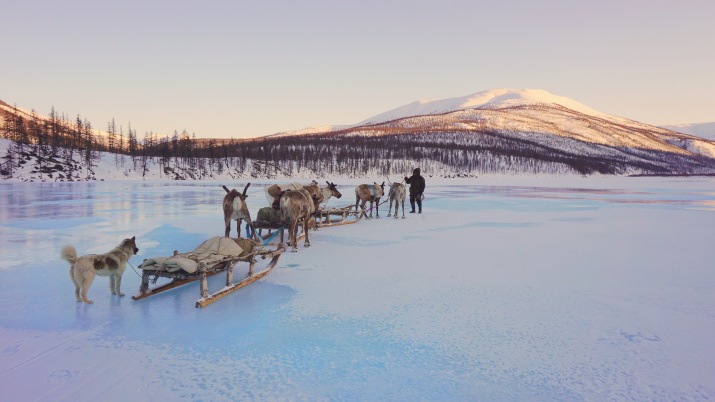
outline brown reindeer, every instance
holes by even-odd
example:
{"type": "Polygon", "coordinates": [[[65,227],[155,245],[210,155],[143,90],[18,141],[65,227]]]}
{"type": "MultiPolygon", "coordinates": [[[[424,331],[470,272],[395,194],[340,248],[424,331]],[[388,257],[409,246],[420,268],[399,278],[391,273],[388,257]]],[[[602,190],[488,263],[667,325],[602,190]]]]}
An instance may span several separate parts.
{"type": "Polygon", "coordinates": [[[393,199],[395,203],[395,209],[394,216],[396,220],[398,217],[398,212],[400,201],[402,206],[402,218],[405,219],[404,207],[406,196],[406,189],[404,184],[400,183],[393,183],[390,187],[389,193],[388,193],[390,204],[387,217],[391,217],[393,199]]]}
{"type": "Polygon", "coordinates": [[[248,183],[244,188],[243,193],[239,193],[236,189],[229,190],[224,184],[223,188],[227,193],[223,200],[223,204],[225,227],[225,237],[229,237],[230,234],[231,220],[237,220],[237,229],[238,237],[241,238],[241,230],[242,220],[245,219],[249,226],[256,241],[259,241],[258,237],[254,228],[245,200],[247,197],[246,192],[251,183],[248,183]]]}
{"type": "Polygon", "coordinates": [[[370,201],[370,217],[372,217],[373,204],[375,204],[376,214],[377,218],[379,218],[379,203],[380,199],[384,194],[384,188],[385,182],[378,184],[374,182],[374,185],[362,184],[355,188],[356,200],[356,211],[361,200],[362,202],[361,208],[365,214],[365,206],[366,202],[370,201]]]}
{"type": "Polygon", "coordinates": [[[302,219],[303,231],[305,238],[304,247],[310,247],[308,232],[309,222],[316,209],[317,201],[317,197],[313,197],[306,189],[294,190],[286,192],[280,199],[281,218],[284,225],[290,218],[289,233],[289,243],[292,247],[292,251],[297,252],[297,238],[298,226],[302,219]]]}

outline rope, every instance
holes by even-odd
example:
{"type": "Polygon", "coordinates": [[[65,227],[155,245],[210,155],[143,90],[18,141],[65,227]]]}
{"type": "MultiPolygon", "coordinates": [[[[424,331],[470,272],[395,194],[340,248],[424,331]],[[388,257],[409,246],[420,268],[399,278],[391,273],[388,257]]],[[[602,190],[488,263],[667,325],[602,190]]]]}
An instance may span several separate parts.
{"type": "Polygon", "coordinates": [[[378,204],[377,204],[370,208],[365,210],[365,212],[368,212],[372,210],[373,208],[378,207],[381,205],[385,204],[388,201],[386,200],[382,202],[378,204]]]}
{"type": "Polygon", "coordinates": [[[131,267],[136,274],[137,274],[141,279],[142,275],[140,275],[129,261],[127,261],[127,262],[131,267]]]}

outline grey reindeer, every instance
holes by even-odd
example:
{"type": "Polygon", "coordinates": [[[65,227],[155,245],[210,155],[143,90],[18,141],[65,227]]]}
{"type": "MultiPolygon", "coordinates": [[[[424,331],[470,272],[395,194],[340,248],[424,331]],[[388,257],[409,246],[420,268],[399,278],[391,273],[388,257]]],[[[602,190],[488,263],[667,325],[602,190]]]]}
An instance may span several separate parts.
{"type": "Polygon", "coordinates": [[[391,216],[393,200],[395,204],[394,218],[397,219],[398,217],[398,209],[401,202],[402,208],[402,218],[405,219],[405,213],[404,208],[406,196],[406,188],[404,184],[400,183],[392,183],[388,195],[390,203],[387,216],[390,217],[391,216]]]}
{"type": "MultiPolygon", "coordinates": [[[[342,194],[338,191],[335,184],[330,182],[326,181],[327,185],[326,187],[320,187],[314,180],[312,184],[302,187],[306,190],[314,197],[317,197],[318,200],[317,205],[319,206],[320,204],[327,203],[330,197],[341,198],[342,194]]],[[[317,221],[314,226],[315,230],[319,230],[318,229],[317,221]]],[[[318,209],[316,206],[316,211],[318,209]]]]}

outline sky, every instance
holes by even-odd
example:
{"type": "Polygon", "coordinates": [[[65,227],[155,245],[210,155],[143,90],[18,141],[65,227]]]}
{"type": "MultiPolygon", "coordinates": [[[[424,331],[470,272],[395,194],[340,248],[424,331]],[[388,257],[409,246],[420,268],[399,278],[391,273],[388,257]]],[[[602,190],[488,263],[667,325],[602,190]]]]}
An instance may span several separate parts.
{"type": "Polygon", "coordinates": [[[102,130],[112,118],[125,129],[130,122],[141,138],[145,132],[167,134],[185,130],[201,138],[255,137],[313,126],[352,124],[420,99],[445,99],[497,88],[538,88],[575,100],[599,111],[654,125],[715,122],[715,30],[713,1],[429,1],[270,1],[0,1],[0,33],[4,39],[0,54],[0,100],[47,116],[51,108],[73,117],[78,114],[102,130]]]}

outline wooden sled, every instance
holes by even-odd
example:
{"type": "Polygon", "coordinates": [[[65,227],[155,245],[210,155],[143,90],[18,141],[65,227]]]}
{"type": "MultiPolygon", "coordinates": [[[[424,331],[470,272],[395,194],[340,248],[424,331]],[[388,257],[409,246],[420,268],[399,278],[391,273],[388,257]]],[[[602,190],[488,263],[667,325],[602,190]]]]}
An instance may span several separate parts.
{"type": "Polygon", "coordinates": [[[364,212],[355,210],[355,205],[351,205],[343,208],[331,208],[333,209],[320,208],[316,214],[318,226],[319,228],[343,225],[355,223],[361,220],[364,215],[364,212]],[[337,218],[332,218],[333,216],[337,216],[337,218]]]}
{"type": "Polygon", "coordinates": [[[264,249],[256,250],[244,256],[227,258],[216,262],[209,269],[203,262],[199,262],[199,269],[193,273],[182,271],[169,272],[165,271],[143,270],[139,292],[131,299],[138,300],[196,281],[200,281],[200,297],[196,304],[197,308],[204,307],[225,296],[267,275],[276,265],[281,255],[288,248],[283,244],[278,244],[276,249],[268,250],[264,249]],[[207,277],[226,272],[226,286],[214,294],[209,294],[207,277]],[[250,265],[248,277],[237,283],[233,283],[233,269],[238,262],[248,262],[250,265]],[[254,274],[254,267],[258,259],[267,259],[271,259],[265,268],[254,274]],[[153,276],[153,284],[159,278],[171,278],[172,282],[152,288],[148,288],[153,276]]]}

